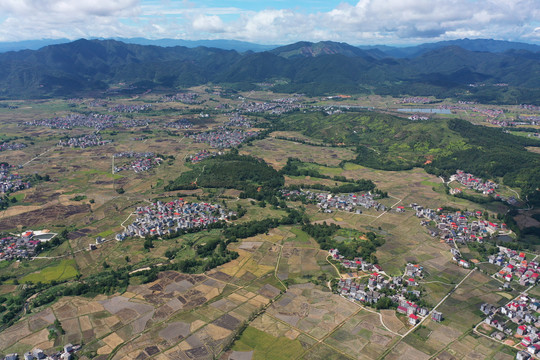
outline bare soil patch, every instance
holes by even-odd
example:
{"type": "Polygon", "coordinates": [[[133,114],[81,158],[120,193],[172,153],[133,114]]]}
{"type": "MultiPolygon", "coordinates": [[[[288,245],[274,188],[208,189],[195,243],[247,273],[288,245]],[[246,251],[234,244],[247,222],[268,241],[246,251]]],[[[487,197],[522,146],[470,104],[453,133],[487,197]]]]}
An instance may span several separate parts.
{"type": "Polygon", "coordinates": [[[213,324],[229,330],[234,330],[240,324],[240,320],[228,314],[225,314],[219,318],[214,321],[213,324]]]}
{"type": "Polygon", "coordinates": [[[90,208],[89,204],[62,206],[64,205],[57,204],[51,206],[23,213],[16,216],[5,217],[0,220],[0,229],[10,229],[19,226],[24,226],[31,227],[50,222],[54,222],[56,220],[64,220],[69,217],[75,215],[89,212],[90,208]]]}
{"type": "Polygon", "coordinates": [[[159,332],[159,336],[171,342],[174,342],[187,337],[190,333],[190,324],[183,322],[173,322],[175,323],[170,323],[167,327],[159,332]]]}

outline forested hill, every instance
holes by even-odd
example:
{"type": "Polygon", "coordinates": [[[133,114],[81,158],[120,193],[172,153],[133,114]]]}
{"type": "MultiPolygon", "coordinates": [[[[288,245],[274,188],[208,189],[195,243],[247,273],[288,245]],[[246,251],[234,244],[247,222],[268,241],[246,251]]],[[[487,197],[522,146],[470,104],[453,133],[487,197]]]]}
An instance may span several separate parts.
{"type": "Polygon", "coordinates": [[[540,103],[540,53],[523,50],[513,50],[500,53],[476,52],[453,46],[436,49],[411,59],[384,58],[379,50],[364,51],[343,43],[298,43],[265,52],[241,54],[235,51],[204,47],[190,48],[127,44],[111,40],[79,40],[71,43],[47,46],[42,49],[0,53],[0,97],[9,98],[57,96],[71,96],[81,91],[104,90],[113,84],[122,82],[145,89],[154,87],[173,88],[209,83],[226,83],[237,88],[245,89],[256,88],[255,83],[283,80],[274,90],[284,92],[301,92],[313,95],[370,92],[394,95],[433,95],[443,97],[453,97],[457,94],[467,94],[468,98],[478,97],[485,101],[540,103]],[[471,89],[467,84],[481,82],[488,85],[481,89],[471,89]],[[489,84],[507,83],[508,87],[490,87],[489,84]]]}
{"type": "Polygon", "coordinates": [[[360,112],[328,116],[322,113],[300,114],[293,114],[283,117],[279,121],[280,130],[298,131],[307,136],[323,140],[328,143],[341,144],[356,147],[357,157],[353,162],[372,168],[387,170],[406,170],[415,167],[424,167],[428,172],[448,177],[460,169],[485,178],[500,179],[507,185],[520,188],[523,195],[540,199],[538,190],[540,186],[540,155],[527,151],[526,146],[538,146],[538,140],[506,134],[500,129],[473,125],[467,121],[456,119],[443,119],[426,122],[413,122],[390,115],[373,112],[360,112]]]}

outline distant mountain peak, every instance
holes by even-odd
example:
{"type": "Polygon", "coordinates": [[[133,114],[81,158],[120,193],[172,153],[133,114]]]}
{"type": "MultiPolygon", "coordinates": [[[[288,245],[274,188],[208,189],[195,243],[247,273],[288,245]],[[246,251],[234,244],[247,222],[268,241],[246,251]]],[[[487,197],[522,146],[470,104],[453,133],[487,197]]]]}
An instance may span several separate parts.
{"type": "Polygon", "coordinates": [[[326,55],[334,55],[338,54],[350,57],[372,57],[368,52],[348,44],[344,43],[329,41],[322,41],[315,43],[304,41],[276,48],[269,52],[287,59],[293,58],[310,57],[316,57],[326,55]]]}

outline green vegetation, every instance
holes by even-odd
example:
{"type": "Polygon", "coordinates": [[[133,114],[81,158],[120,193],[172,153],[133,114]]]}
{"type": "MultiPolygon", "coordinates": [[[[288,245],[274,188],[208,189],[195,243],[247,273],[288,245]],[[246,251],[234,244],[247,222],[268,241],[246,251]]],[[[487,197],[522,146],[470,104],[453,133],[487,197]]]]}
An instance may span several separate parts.
{"type": "MultiPolygon", "coordinates": [[[[302,230],[307,233],[315,239],[323,250],[338,249],[340,254],[347,259],[353,259],[358,257],[376,264],[378,261],[375,255],[376,248],[384,244],[384,239],[372,232],[369,232],[364,235],[356,232],[349,238],[343,239],[343,233],[341,227],[333,223],[329,225],[325,223],[321,224],[308,224],[303,225],[302,230]],[[339,238],[335,237],[338,233],[339,238]]],[[[350,236],[352,234],[346,233],[350,236]]]]}
{"type": "Polygon", "coordinates": [[[85,195],[78,195],[72,198],[70,198],[70,200],[75,201],[81,201],[87,198],[85,195]]]}
{"type": "Polygon", "coordinates": [[[281,359],[286,360],[295,358],[302,354],[304,350],[301,343],[297,340],[291,340],[285,337],[281,337],[277,338],[265,332],[263,332],[249,325],[243,332],[240,338],[234,343],[233,350],[238,351],[254,351],[253,360],[274,359],[278,360],[281,359]]]}
{"type": "Polygon", "coordinates": [[[370,180],[361,179],[357,180],[349,179],[343,176],[330,176],[321,174],[318,170],[306,168],[304,163],[295,158],[288,158],[287,163],[280,171],[281,174],[293,176],[309,176],[312,178],[329,179],[341,182],[344,184],[334,186],[330,186],[319,184],[313,184],[309,185],[303,184],[288,186],[289,189],[309,188],[332,192],[333,193],[346,193],[355,192],[370,191],[375,189],[375,184],[370,180]]]}
{"type": "Polygon", "coordinates": [[[216,158],[207,159],[193,166],[193,170],[184,173],[164,187],[168,191],[192,189],[200,187],[207,188],[232,188],[244,191],[244,197],[251,197],[260,200],[265,197],[273,195],[276,189],[284,184],[283,176],[263,161],[250,156],[242,155],[238,155],[237,151],[232,151],[227,154],[216,158]]]}
{"type": "Polygon", "coordinates": [[[53,281],[61,282],[68,279],[75,278],[79,273],[76,268],[75,260],[64,259],[60,261],[57,265],[52,265],[47,267],[39,272],[30,274],[20,279],[20,282],[25,283],[31,282],[35,283],[40,282],[45,282],[49,283],[53,281]]]}
{"type": "Polygon", "coordinates": [[[536,189],[540,188],[540,155],[529,152],[524,147],[536,144],[536,140],[506,134],[499,129],[475,126],[465,121],[456,119],[434,120],[427,122],[413,122],[390,115],[370,112],[327,116],[321,113],[295,114],[283,117],[278,125],[283,130],[301,131],[306,136],[356,147],[357,156],[353,163],[377,169],[388,170],[404,170],[422,166],[431,173],[448,177],[458,169],[486,178],[502,179],[505,185],[521,188],[523,196],[540,197],[536,189]]]}

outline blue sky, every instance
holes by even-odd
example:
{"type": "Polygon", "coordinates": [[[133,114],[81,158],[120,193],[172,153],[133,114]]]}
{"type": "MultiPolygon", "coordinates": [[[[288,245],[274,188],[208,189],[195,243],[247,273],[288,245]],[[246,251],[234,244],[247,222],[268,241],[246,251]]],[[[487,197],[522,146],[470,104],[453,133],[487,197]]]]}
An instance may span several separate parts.
{"type": "Polygon", "coordinates": [[[45,38],[142,37],[151,39],[168,38],[179,38],[189,40],[214,39],[233,39],[259,43],[280,45],[302,40],[313,41],[330,40],[347,42],[354,45],[365,44],[381,44],[402,45],[462,38],[489,38],[540,43],[540,0],[347,0],[343,1],[301,0],[275,0],[269,1],[245,0],[1,0],[0,5],[0,41],[13,41],[45,38]]]}

